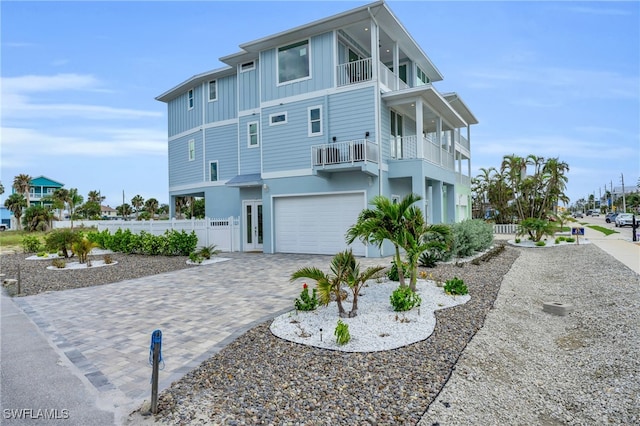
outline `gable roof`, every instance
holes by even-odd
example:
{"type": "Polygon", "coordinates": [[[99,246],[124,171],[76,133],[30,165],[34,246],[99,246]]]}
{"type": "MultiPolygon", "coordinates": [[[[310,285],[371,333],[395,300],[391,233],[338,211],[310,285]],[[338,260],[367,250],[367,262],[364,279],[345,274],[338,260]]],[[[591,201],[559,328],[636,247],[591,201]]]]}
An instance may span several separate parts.
{"type": "Polygon", "coordinates": [[[54,180],[41,175],[41,176],[32,179],[30,183],[31,187],[35,186],[52,187],[60,188],[64,186],[64,184],[60,182],[54,180]]]}

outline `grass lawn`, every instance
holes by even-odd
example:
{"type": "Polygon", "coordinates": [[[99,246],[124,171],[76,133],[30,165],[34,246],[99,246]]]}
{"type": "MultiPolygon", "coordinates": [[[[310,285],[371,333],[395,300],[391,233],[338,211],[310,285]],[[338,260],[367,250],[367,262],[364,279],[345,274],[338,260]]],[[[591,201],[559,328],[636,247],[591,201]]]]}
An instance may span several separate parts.
{"type": "Polygon", "coordinates": [[[14,230],[6,231],[0,232],[0,248],[3,250],[14,250],[22,248],[22,241],[25,236],[37,236],[44,245],[44,240],[45,232],[30,232],[14,230]]]}
{"type": "Polygon", "coordinates": [[[592,229],[596,230],[603,233],[608,236],[609,235],[616,233],[620,233],[618,231],[612,230],[611,229],[596,225],[588,225],[589,228],[592,229]]]}

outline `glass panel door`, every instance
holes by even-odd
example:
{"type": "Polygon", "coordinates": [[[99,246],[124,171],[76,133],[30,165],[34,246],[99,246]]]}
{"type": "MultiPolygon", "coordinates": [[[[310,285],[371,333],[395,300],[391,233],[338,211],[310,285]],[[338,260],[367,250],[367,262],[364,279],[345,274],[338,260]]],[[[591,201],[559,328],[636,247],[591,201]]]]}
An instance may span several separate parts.
{"type": "Polygon", "coordinates": [[[243,231],[244,247],[244,251],[261,251],[263,248],[263,208],[261,200],[247,200],[243,201],[244,223],[243,231]]]}

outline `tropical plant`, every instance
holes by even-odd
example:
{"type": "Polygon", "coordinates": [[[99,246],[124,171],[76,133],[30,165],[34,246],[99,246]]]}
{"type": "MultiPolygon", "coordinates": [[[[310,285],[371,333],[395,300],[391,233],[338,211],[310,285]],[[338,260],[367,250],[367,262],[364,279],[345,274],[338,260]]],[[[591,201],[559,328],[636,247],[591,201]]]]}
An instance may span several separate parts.
{"type": "Polygon", "coordinates": [[[4,204],[7,209],[11,211],[15,218],[19,229],[21,228],[21,221],[23,210],[27,205],[26,199],[22,194],[18,193],[13,193],[5,200],[4,204]]]}
{"type": "Polygon", "coordinates": [[[42,250],[42,244],[39,237],[29,235],[25,235],[22,240],[21,244],[23,248],[24,253],[36,253],[42,250]]]}
{"type": "Polygon", "coordinates": [[[151,219],[153,219],[158,208],[159,204],[158,200],[154,198],[149,198],[144,204],[146,210],[149,214],[151,219]]]}
{"type": "Polygon", "coordinates": [[[144,205],[144,198],[140,195],[138,194],[131,199],[131,205],[135,210],[136,216],[136,220],[140,219],[139,218],[139,214],[141,211],[142,206],[144,205]]]}
{"type": "Polygon", "coordinates": [[[83,264],[87,262],[90,251],[98,245],[86,238],[82,238],[77,241],[75,241],[72,245],[73,252],[78,256],[79,263],[83,264]]]}
{"type": "Polygon", "coordinates": [[[301,292],[300,297],[296,299],[294,303],[296,310],[303,311],[311,311],[316,309],[318,305],[317,290],[315,287],[312,291],[312,296],[309,295],[308,285],[305,283],[303,283],[303,288],[301,292]]]}
{"type": "Polygon", "coordinates": [[[2,183],[0,181],[0,195],[4,194],[5,190],[5,189],[2,183]]]}
{"type": "Polygon", "coordinates": [[[27,174],[20,174],[14,177],[13,186],[14,190],[18,193],[24,195],[26,202],[26,208],[30,208],[30,192],[32,177],[27,174]]]}
{"type": "Polygon", "coordinates": [[[343,345],[349,342],[351,338],[348,328],[348,324],[345,323],[338,319],[337,325],[335,329],[334,334],[336,337],[336,341],[339,345],[343,345]]]}
{"type": "Polygon", "coordinates": [[[189,257],[190,261],[197,264],[200,264],[205,260],[199,252],[193,252],[189,254],[189,257]]]}
{"type": "Polygon", "coordinates": [[[468,294],[468,289],[463,280],[456,277],[445,282],[444,289],[445,293],[453,295],[464,295],[468,294]]]}
{"type": "Polygon", "coordinates": [[[350,250],[346,250],[335,255],[330,264],[330,269],[331,273],[328,274],[316,267],[304,267],[292,273],[290,280],[292,282],[300,278],[306,278],[316,280],[320,303],[326,306],[331,300],[333,295],[337,303],[339,317],[343,318],[348,316],[342,304],[342,298],[340,294],[342,284],[346,283],[349,272],[353,270],[355,266],[355,259],[350,250]]]}
{"type": "MultiPolygon", "coordinates": [[[[414,193],[407,195],[395,205],[391,200],[383,196],[375,196],[370,203],[376,208],[363,210],[359,215],[357,223],[348,229],[346,239],[348,244],[353,243],[356,239],[360,239],[364,243],[373,243],[380,249],[385,240],[389,240],[394,245],[395,253],[395,260],[396,264],[401,264],[400,248],[402,244],[406,239],[404,234],[405,230],[406,218],[405,216],[410,206],[422,198],[414,193]]],[[[404,271],[399,269],[399,280],[401,287],[405,285],[404,271]]]]}
{"type": "Polygon", "coordinates": [[[52,266],[59,269],[62,269],[66,267],[66,262],[64,259],[56,258],[52,260],[52,266]]]}
{"type": "Polygon", "coordinates": [[[216,249],[216,245],[210,245],[208,246],[204,246],[200,248],[199,253],[203,258],[209,260],[211,257],[220,253],[220,252],[221,251],[216,249]]]}
{"type": "Polygon", "coordinates": [[[517,232],[517,236],[525,235],[529,235],[532,241],[539,242],[544,235],[553,236],[556,230],[556,225],[552,222],[545,219],[527,218],[519,224],[517,232]]]}
{"type": "Polygon", "coordinates": [[[77,188],[71,188],[69,191],[69,196],[67,201],[69,213],[71,224],[71,229],[73,229],[73,221],[75,217],[76,213],[76,206],[83,204],[83,196],[79,194],[77,188]]]}
{"type": "Polygon", "coordinates": [[[467,257],[479,252],[483,251],[490,247],[493,241],[493,226],[481,220],[474,219],[472,220],[466,220],[451,225],[452,238],[451,255],[458,258],[467,257]]]}
{"type": "Polygon", "coordinates": [[[53,213],[49,208],[39,205],[34,205],[25,209],[22,221],[24,229],[31,232],[36,231],[46,231],[50,228],[53,217],[53,213]]]}
{"type": "Polygon", "coordinates": [[[347,316],[351,318],[357,316],[358,306],[358,299],[361,289],[365,286],[367,281],[375,277],[385,267],[381,266],[373,266],[368,268],[361,272],[359,263],[357,263],[351,249],[347,250],[345,255],[350,257],[349,263],[350,267],[347,269],[345,278],[347,286],[351,291],[353,296],[352,301],[352,307],[347,316]]]}
{"type": "Polygon", "coordinates": [[[88,192],[87,201],[87,202],[91,202],[96,203],[99,205],[106,199],[106,197],[101,195],[100,191],[93,190],[88,192]]]}
{"type": "Polygon", "coordinates": [[[390,297],[390,302],[393,307],[394,311],[407,311],[421,304],[421,299],[419,295],[413,290],[409,287],[397,287],[392,293],[390,297]]]}
{"type": "Polygon", "coordinates": [[[121,205],[116,207],[116,211],[118,215],[119,215],[124,219],[126,220],[133,213],[131,205],[125,203],[121,205]]]}
{"type": "Polygon", "coordinates": [[[83,236],[81,232],[66,228],[52,230],[45,238],[45,243],[47,250],[54,250],[62,254],[66,259],[72,256],[73,244],[82,240],[83,236]]]}

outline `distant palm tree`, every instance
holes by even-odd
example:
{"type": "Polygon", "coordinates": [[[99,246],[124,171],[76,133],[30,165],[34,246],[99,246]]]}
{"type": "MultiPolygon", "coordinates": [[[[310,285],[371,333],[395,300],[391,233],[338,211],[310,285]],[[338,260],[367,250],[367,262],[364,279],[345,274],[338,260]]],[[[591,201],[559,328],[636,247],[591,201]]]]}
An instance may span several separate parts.
{"type": "Polygon", "coordinates": [[[32,177],[26,174],[20,174],[14,177],[13,186],[15,191],[21,194],[25,197],[26,201],[26,208],[30,207],[30,192],[32,177]]]}
{"type": "Polygon", "coordinates": [[[132,212],[132,208],[130,204],[125,203],[120,206],[116,207],[116,211],[122,218],[126,220],[131,214],[132,212]]]}
{"type": "Polygon", "coordinates": [[[4,204],[13,214],[17,222],[18,229],[21,229],[21,219],[23,210],[26,206],[26,200],[22,194],[18,193],[13,193],[5,200],[4,204]]]}
{"type": "Polygon", "coordinates": [[[182,208],[185,207],[186,203],[186,198],[184,197],[175,197],[175,201],[176,217],[178,220],[182,219],[182,208]]]}
{"type": "Polygon", "coordinates": [[[76,206],[83,204],[83,196],[79,194],[77,188],[71,188],[69,191],[69,197],[67,201],[69,208],[69,212],[71,223],[71,229],[73,229],[73,221],[75,213],[76,206]]]}
{"type": "Polygon", "coordinates": [[[154,198],[151,198],[145,201],[145,208],[146,210],[149,214],[152,219],[154,218],[156,210],[158,209],[159,204],[158,200],[154,198]]]}
{"type": "Polygon", "coordinates": [[[100,195],[100,192],[95,190],[91,190],[93,191],[89,191],[88,195],[87,202],[94,202],[100,204],[103,202],[106,197],[100,195]]]}
{"type": "Polygon", "coordinates": [[[54,190],[52,197],[54,206],[60,210],[58,217],[62,220],[62,214],[61,210],[64,210],[69,201],[70,194],[68,190],[63,188],[59,188],[54,190]]]}
{"type": "Polygon", "coordinates": [[[0,181],[0,195],[4,194],[5,190],[3,185],[0,181]]]}
{"type": "Polygon", "coordinates": [[[131,200],[131,204],[135,209],[136,216],[136,220],[138,219],[141,208],[144,204],[145,200],[144,199],[141,195],[135,195],[131,200]]]}

